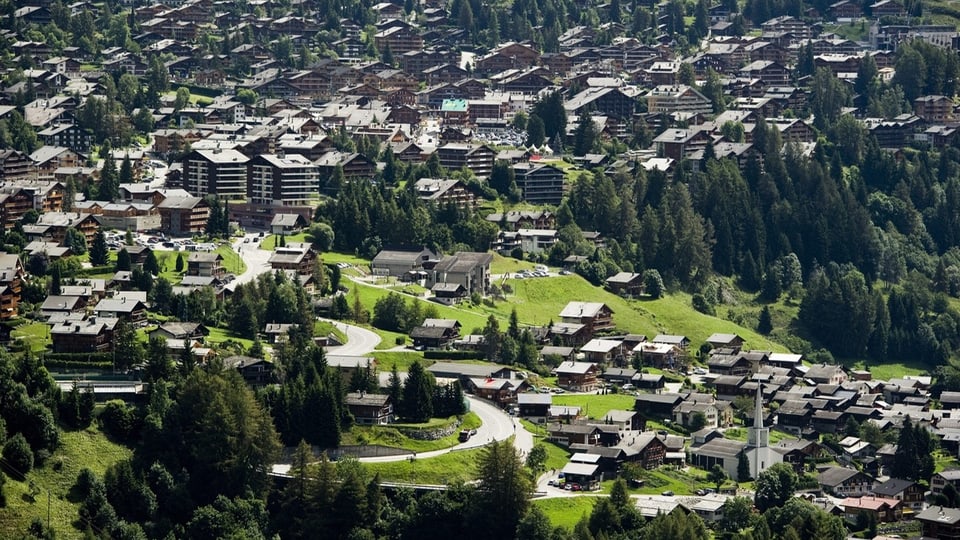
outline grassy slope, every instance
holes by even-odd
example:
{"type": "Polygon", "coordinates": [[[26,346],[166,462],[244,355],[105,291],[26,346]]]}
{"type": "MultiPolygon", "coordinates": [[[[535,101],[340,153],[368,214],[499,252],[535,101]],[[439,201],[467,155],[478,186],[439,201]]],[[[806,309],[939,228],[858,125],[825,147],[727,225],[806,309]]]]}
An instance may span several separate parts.
{"type": "Polygon", "coordinates": [[[47,490],[49,490],[51,523],[59,539],[82,538],[82,534],[71,525],[78,517],[78,505],[68,500],[67,495],[82,468],[89,468],[101,478],[107,467],[116,462],[130,457],[130,450],[109,440],[94,427],[86,430],[63,432],[61,448],[48,460],[45,467],[28,473],[26,482],[19,482],[8,478],[4,490],[7,500],[7,507],[0,511],[0,538],[14,538],[23,533],[34,518],[47,519],[47,490]],[[34,501],[30,496],[29,482],[34,483],[41,491],[34,501]]]}
{"type": "MultiPolygon", "coordinates": [[[[420,307],[434,306],[440,317],[458,319],[463,327],[463,334],[484,326],[489,315],[494,315],[504,327],[515,307],[522,324],[545,325],[551,321],[559,321],[559,313],[569,301],[579,300],[605,303],[613,309],[617,331],[643,334],[652,337],[659,333],[682,334],[692,339],[691,351],[695,349],[713,333],[737,333],[746,340],[748,348],[782,351],[787,351],[785,347],[743,326],[693,310],[689,294],[679,293],[653,301],[627,300],[594,286],[579,276],[571,275],[546,278],[519,280],[513,279],[507,280],[515,292],[493,306],[465,303],[455,308],[443,306],[421,299],[415,300],[423,303],[420,307]]],[[[371,312],[376,301],[392,291],[350,281],[349,287],[358,289],[361,303],[371,312]]],[[[394,346],[394,338],[398,335],[378,331],[388,347],[394,346]]],[[[348,297],[352,306],[354,296],[352,291],[348,297]]]]}
{"type": "Polygon", "coordinates": [[[571,530],[584,515],[589,516],[599,498],[591,496],[576,496],[578,497],[544,499],[538,500],[534,500],[533,504],[541,509],[549,519],[553,526],[561,526],[571,530]]]}
{"type": "MultiPolygon", "coordinates": [[[[405,449],[417,452],[425,452],[449,448],[459,444],[459,432],[455,432],[449,436],[433,441],[427,441],[412,439],[401,434],[396,427],[372,426],[354,426],[349,432],[344,434],[341,444],[346,445],[358,444],[369,445],[378,445],[405,449]]],[[[460,429],[472,429],[480,427],[481,421],[475,413],[467,413],[464,417],[460,429]]],[[[455,421],[455,417],[443,421],[449,423],[455,421]]]]}
{"type": "Polygon", "coordinates": [[[553,404],[557,405],[576,406],[580,407],[582,412],[591,418],[596,419],[603,418],[609,410],[633,410],[635,400],[634,396],[623,394],[610,394],[606,395],[557,395],[553,396],[553,404]]]}
{"type": "Polygon", "coordinates": [[[429,459],[408,460],[386,463],[367,463],[363,466],[368,472],[370,476],[379,472],[383,481],[390,481],[438,485],[472,481],[475,477],[477,458],[484,449],[473,449],[453,452],[429,459]]]}

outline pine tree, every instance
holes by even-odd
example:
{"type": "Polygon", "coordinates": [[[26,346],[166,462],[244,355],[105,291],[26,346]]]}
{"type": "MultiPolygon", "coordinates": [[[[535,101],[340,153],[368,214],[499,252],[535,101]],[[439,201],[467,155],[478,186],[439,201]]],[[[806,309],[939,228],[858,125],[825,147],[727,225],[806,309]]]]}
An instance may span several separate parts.
{"type": "Polygon", "coordinates": [[[745,482],[749,481],[751,476],[748,458],[744,452],[740,452],[738,455],[737,472],[737,482],[745,482]]]}
{"type": "Polygon", "coordinates": [[[131,271],[131,258],[125,247],[118,252],[115,267],[115,271],[131,271]]]}
{"type": "Polygon", "coordinates": [[[765,335],[770,333],[773,329],[771,315],[768,306],[764,306],[761,310],[759,317],[757,328],[758,332],[765,335]]]}
{"type": "Polygon", "coordinates": [[[129,155],[127,154],[122,161],[119,173],[119,184],[125,184],[132,183],[134,179],[133,169],[131,161],[129,155]]]}
{"type": "Polygon", "coordinates": [[[104,164],[100,176],[99,186],[97,192],[97,200],[111,202],[119,198],[119,179],[115,161],[110,153],[104,159],[104,164]]]}
{"type": "Polygon", "coordinates": [[[430,376],[417,360],[408,369],[408,374],[403,386],[401,402],[403,416],[413,422],[425,422],[433,416],[433,382],[430,376]]]}
{"type": "Polygon", "coordinates": [[[94,266],[103,266],[107,264],[109,252],[104,232],[100,229],[96,234],[89,252],[89,257],[90,263],[94,266]]]}

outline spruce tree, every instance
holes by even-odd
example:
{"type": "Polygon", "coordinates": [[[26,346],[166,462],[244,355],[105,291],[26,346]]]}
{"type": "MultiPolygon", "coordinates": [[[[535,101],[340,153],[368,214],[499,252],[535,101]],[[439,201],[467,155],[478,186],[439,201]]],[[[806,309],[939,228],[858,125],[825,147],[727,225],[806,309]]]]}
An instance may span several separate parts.
{"type": "Polygon", "coordinates": [[[89,257],[90,263],[94,266],[103,266],[107,264],[109,252],[104,232],[101,230],[96,233],[91,247],[89,251],[89,257]]]}

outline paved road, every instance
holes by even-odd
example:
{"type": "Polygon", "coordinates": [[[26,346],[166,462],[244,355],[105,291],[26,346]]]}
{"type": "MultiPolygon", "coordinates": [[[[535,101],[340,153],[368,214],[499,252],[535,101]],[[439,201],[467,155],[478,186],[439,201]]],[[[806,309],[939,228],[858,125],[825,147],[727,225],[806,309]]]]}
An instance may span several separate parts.
{"type": "Polygon", "coordinates": [[[260,239],[257,233],[251,233],[234,241],[233,248],[246,265],[246,270],[227,286],[230,290],[234,290],[237,284],[252,282],[258,275],[272,271],[268,261],[273,252],[260,249],[259,242],[260,239]],[[243,242],[247,239],[249,239],[248,243],[243,242]]]}
{"type": "Polygon", "coordinates": [[[320,320],[332,323],[335,327],[346,335],[348,343],[338,346],[326,348],[326,352],[333,355],[354,356],[362,356],[373,352],[381,340],[380,336],[370,330],[331,319],[325,319],[321,318],[320,320]]]}

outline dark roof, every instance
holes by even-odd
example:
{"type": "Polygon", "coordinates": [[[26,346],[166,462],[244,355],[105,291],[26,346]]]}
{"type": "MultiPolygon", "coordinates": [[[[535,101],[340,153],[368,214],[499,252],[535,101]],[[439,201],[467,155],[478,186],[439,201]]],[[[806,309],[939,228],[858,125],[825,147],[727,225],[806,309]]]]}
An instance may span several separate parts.
{"type": "Polygon", "coordinates": [[[888,497],[895,497],[916,483],[905,479],[891,478],[886,481],[878,485],[873,488],[873,494],[888,497]]]}
{"type": "Polygon", "coordinates": [[[818,483],[825,486],[832,487],[838,486],[862,473],[856,469],[834,466],[823,470],[818,476],[818,483]]]}

